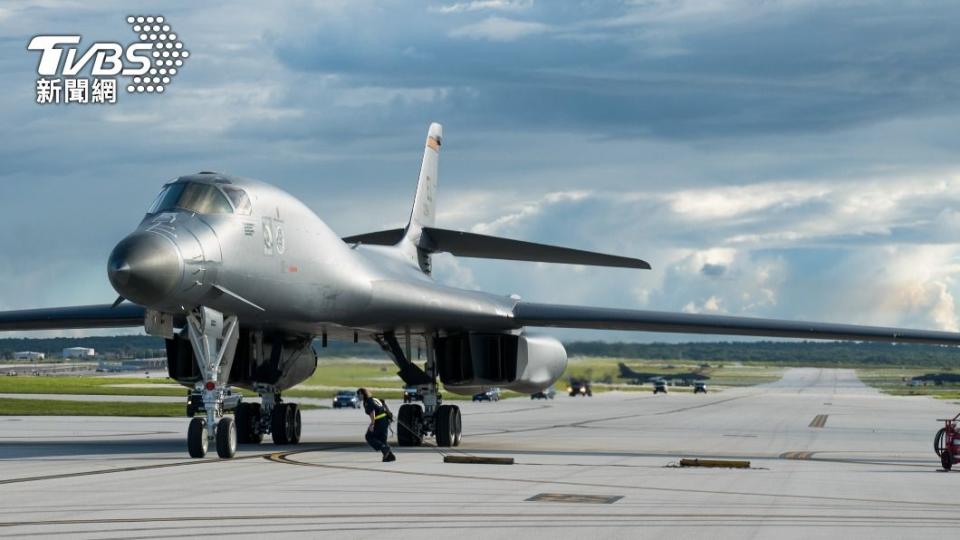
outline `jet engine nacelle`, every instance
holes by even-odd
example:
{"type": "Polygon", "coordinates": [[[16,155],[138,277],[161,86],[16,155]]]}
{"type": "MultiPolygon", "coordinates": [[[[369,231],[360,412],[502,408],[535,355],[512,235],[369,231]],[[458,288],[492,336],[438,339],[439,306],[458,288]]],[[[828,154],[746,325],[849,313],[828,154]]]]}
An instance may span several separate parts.
{"type": "Polygon", "coordinates": [[[523,393],[535,393],[548,387],[561,377],[567,366],[567,356],[564,346],[557,340],[549,336],[469,333],[451,335],[437,339],[435,344],[440,378],[447,390],[462,394],[472,394],[494,386],[523,393]]]}

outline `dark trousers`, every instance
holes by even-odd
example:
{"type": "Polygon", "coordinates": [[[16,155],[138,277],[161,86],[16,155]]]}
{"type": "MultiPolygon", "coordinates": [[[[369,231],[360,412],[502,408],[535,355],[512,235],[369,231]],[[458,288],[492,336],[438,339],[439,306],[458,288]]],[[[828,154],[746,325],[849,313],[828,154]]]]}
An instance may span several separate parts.
{"type": "Polygon", "coordinates": [[[367,430],[365,437],[367,442],[373,449],[384,453],[390,451],[390,447],[387,441],[388,436],[389,422],[385,420],[379,420],[375,422],[373,430],[367,430]]]}

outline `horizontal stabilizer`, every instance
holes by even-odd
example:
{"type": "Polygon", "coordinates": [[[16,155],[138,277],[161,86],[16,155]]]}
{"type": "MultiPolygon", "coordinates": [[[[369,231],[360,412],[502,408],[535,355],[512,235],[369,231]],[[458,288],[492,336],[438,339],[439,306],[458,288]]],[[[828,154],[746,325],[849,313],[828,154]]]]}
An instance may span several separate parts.
{"type": "Polygon", "coordinates": [[[396,245],[403,237],[405,232],[404,228],[394,229],[379,231],[345,237],[342,239],[345,243],[352,244],[383,245],[396,245]]]}
{"type": "Polygon", "coordinates": [[[519,326],[617,330],[676,333],[688,333],[814,339],[891,342],[948,345],[960,345],[960,332],[936,331],[815,322],[794,321],[718,315],[664,312],[609,308],[519,302],[514,308],[514,321],[519,326]]]}
{"type": "MultiPolygon", "coordinates": [[[[645,269],[650,269],[650,265],[645,261],[638,259],[498,237],[466,232],[428,227],[423,227],[418,247],[428,253],[446,252],[456,256],[478,258],[599,266],[645,269]]],[[[406,229],[399,228],[343,237],[343,241],[349,244],[388,245],[395,245],[403,239],[406,229]]]]}
{"type": "Polygon", "coordinates": [[[432,252],[447,252],[456,256],[467,257],[510,260],[629,268],[650,269],[650,265],[646,262],[638,259],[554,246],[472,233],[428,227],[424,227],[419,246],[432,252]]]}

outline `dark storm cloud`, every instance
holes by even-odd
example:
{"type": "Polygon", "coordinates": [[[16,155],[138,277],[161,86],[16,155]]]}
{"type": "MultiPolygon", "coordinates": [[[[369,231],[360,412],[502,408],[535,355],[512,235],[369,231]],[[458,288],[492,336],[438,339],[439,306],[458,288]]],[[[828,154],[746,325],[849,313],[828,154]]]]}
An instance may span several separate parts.
{"type": "Polygon", "coordinates": [[[801,133],[841,129],[899,115],[957,111],[960,76],[955,51],[960,49],[960,36],[950,28],[960,12],[957,4],[915,6],[880,3],[863,6],[785,3],[781,9],[770,9],[779,3],[732,2],[730,9],[713,14],[658,18],[671,3],[643,3],[631,6],[612,2],[593,4],[587,13],[568,8],[554,12],[543,6],[516,14],[512,20],[543,25],[543,30],[506,39],[487,39],[456,31],[479,17],[473,13],[451,15],[403,10],[384,20],[361,9],[353,18],[316,21],[303,30],[273,39],[277,58],[292,69],[340,75],[352,84],[406,87],[452,87],[446,103],[471,128],[523,125],[531,128],[588,130],[599,135],[653,135],[679,138],[801,133]]]}

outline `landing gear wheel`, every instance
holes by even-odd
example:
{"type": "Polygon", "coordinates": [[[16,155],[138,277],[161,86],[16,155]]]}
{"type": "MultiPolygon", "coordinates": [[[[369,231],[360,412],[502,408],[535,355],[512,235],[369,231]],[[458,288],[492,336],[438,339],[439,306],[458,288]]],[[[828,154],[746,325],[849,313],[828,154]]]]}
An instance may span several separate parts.
{"type": "Polygon", "coordinates": [[[291,444],[297,444],[300,439],[301,429],[302,423],[299,408],[296,404],[288,403],[282,403],[276,405],[273,410],[271,420],[271,427],[273,442],[278,445],[291,444]]]}
{"type": "Polygon", "coordinates": [[[438,409],[435,424],[435,433],[436,443],[438,447],[450,447],[454,445],[455,435],[454,429],[455,427],[455,407],[448,405],[441,405],[438,409]]]}
{"type": "Polygon", "coordinates": [[[194,417],[191,421],[188,428],[188,434],[187,438],[189,455],[194,458],[201,458],[205,457],[208,450],[208,443],[206,425],[206,419],[201,417],[194,417]]]}
{"type": "Polygon", "coordinates": [[[290,423],[287,419],[288,409],[287,404],[279,403],[274,406],[271,417],[271,431],[274,444],[281,445],[289,444],[290,439],[290,423]]]}
{"type": "Polygon", "coordinates": [[[289,442],[291,444],[297,444],[300,442],[302,427],[302,423],[301,412],[298,405],[294,403],[287,404],[288,412],[288,420],[291,424],[289,442]]]}
{"type": "Polygon", "coordinates": [[[216,441],[217,453],[219,457],[227,459],[235,457],[237,447],[237,428],[233,417],[226,416],[218,421],[216,432],[216,441]]]}
{"type": "Polygon", "coordinates": [[[458,406],[450,406],[453,410],[453,420],[452,424],[453,436],[453,446],[459,446],[462,438],[462,427],[461,414],[458,406]]]}
{"type": "Polygon", "coordinates": [[[421,428],[422,424],[423,410],[418,404],[403,404],[398,411],[397,442],[400,447],[422,446],[423,438],[421,428]]]}
{"type": "Polygon", "coordinates": [[[237,442],[243,444],[251,443],[258,444],[262,442],[263,435],[259,430],[259,426],[261,415],[261,407],[259,403],[240,403],[235,410],[235,418],[237,434],[237,442]]]}

